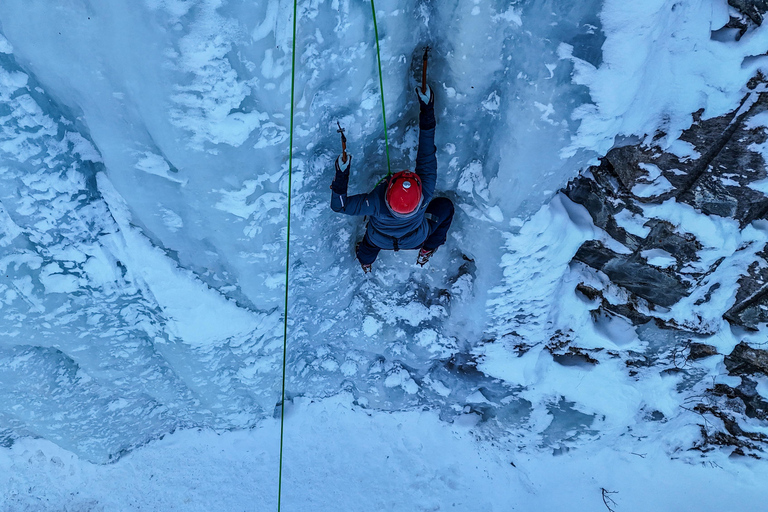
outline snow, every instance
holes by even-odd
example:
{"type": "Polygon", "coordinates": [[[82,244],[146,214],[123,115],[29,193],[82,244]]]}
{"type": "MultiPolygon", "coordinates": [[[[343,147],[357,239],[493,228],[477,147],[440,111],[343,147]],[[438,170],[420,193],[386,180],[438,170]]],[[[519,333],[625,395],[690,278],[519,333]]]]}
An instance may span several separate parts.
{"type": "Polygon", "coordinates": [[[371,337],[376,335],[381,329],[382,323],[375,318],[368,315],[363,321],[363,330],[366,336],[371,337]]]}
{"type": "Polygon", "coordinates": [[[114,219],[121,228],[125,244],[123,257],[131,268],[141,269],[137,278],[144,283],[165,313],[169,322],[168,330],[182,341],[194,346],[201,346],[220,343],[229,338],[250,337],[263,325],[264,316],[255,315],[229,301],[194,278],[172,264],[157,248],[151,246],[146,239],[130,225],[130,213],[106,176],[98,175],[99,185],[114,219]],[[133,258],[140,260],[142,265],[131,264],[133,258]]]}
{"type": "Polygon", "coordinates": [[[632,189],[632,193],[638,197],[648,198],[660,195],[673,190],[671,183],[661,174],[661,170],[654,164],[640,163],[639,167],[647,172],[647,176],[643,181],[639,181],[632,189]]]}
{"type": "Polygon", "coordinates": [[[12,46],[4,36],[0,35],[0,53],[9,54],[13,53],[13,48],[12,46]]]}
{"type": "MultiPolygon", "coordinates": [[[[457,509],[470,511],[547,510],[595,511],[603,507],[602,488],[610,492],[618,510],[639,505],[657,510],[677,510],[691,508],[705,512],[740,508],[758,510],[764,496],[765,464],[720,457],[707,463],[689,463],[685,457],[670,460],[656,438],[634,439],[619,450],[604,447],[584,452],[566,452],[558,456],[503,450],[496,443],[477,439],[470,428],[443,423],[434,413],[407,412],[379,413],[364,410],[343,396],[318,402],[299,398],[290,411],[286,422],[282,506],[288,510],[388,510],[397,511],[457,509]]],[[[270,418],[254,429],[220,434],[206,430],[186,430],[171,434],[106,466],[94,465],[47,441],[26,439],[0,452],[0,469],[11,478],[0,481],[0,490],[8,510],[43,510],[51,508],[73,510],[270,510],[276,508],[278,421],[270,418]]]]}
{"type": "Polygon", "coordinates": [[[171,169],[167,162],[159,155],[149,152],[145,152],[143,157],[136,163],[136,167],[140,170],[175,182],[183,185],[187,184],[187,180],[181,180],[170,175],[169,172],[171,169]]]}
{"type": "MultiPolygon", "coordinates": [[[[727,2],[680,1],[499,4],[488,0],[439,4],[397,0],[378,13],[392,168],[413,168],[421,44],[435,46],[429,69],[437,104],[438,191],[458,206],[448,241],[425,268],[415,266],[415,251],[381,254],[371,275],[363,276],[352,255],[363,223],[330,212],[327,191],[339,145],[336,120],[344,126],[354,159],[350,188],[357,193],[371,188],[385,173],[386,157],[370,7],[366,2],[302,1],[299,9],[288,312],[283,310],[286,258],[292,9],[288,1],[245,3],[217,0],[73,1],[53,7],[42,0],[6,0],[0,3],[0,269],[6,277],[0,286],[0,506],[12,510],[232,510],[274,507],[283,319],[289,321],[284,502],[291,510],[602,510],[601,487],[612,491],[618,508],[717,510],[758,508],[766,466],[716,450],[704,456],[688,450],[699,435],[700,417],[684,405],[714,379],[729,380],[717,363],[701,362],[691,383],[649,367],[631,376],[619,354],[654,353],[661,334],[652,326],[634,327],[620,315],[593,314],[597,303],[575,290],[586,282],[610,301],[620,296],[605,277],[571,260],[583,242],[596,239],[622,255],[633,252],[594,226],[586,210],[556,191],[621,137],[668,133],[661,143],[683,160],[699,158],[691,145],[675,139],[701,107],[707,119],[737,107],[747,80],[761,66],[768,30],[756,27],[737,42],[711,36],[729,20],[727,2]]],[[[768,240],[764,222],[740,230],[736,220],[709,217],[672,200],[615,216],[619,226],[638,237],[649,234],[643,218],[660,218],[701,241],[699,269],[726,258],[701,284],[701,291],[719,284],[704,305],[694,293],[666,312],[666,318],[707,326],[714,334],[705,340],[725,353],[741,340],[760,340],[765,333],[733,333],[721,317],[734,301],[738,279],[768,240]]],[[[671,188],[659,168],[646,164],[647,178],[632,189],[641,198],[657,197],[671,188]]],[[[674,255],[653,248],[639,254],[661,269],[675,264],[674,255]]]]}
{"type": "Polygon", "coordinates": [[[633,213],[626,209],[624,209],[614,215],[616,221],[618,226],[626,230],[627,232],[637,236],[644,237],[650,233],[650,228],[645,225],[645,219],[641,216],[633,213]]]}
{"type": "Polygon", "coordinates": [[[649,249],[641,252],[641,256],[647,260],[648,264],[662,268],[667,268],[675,265],[677,262],[676,258],[666,251],[659,249],[649,249]]]}
{"type": "Polygon", "coordinates": [[[722,115],[735,108],[745,91],[745,85],[761,65],[761,61],[750,57],[760,54],[768,36],[765,30],[754,31],[736,44],[732,42],[725,43],[709,37],[712,31],[722,27],[730,20],[726,1],[702,1],[650,0],[629,6],[620,2],[606,2],[599,16],[606,39],[603,49],[603,62],[598,67],[572,56],[564,49],[563,57],[574,61],[575,81],[588,87],[594,104],[582,106],[574,115],[582,121],[570,150],[583,147],[597,149],[601,154],[610,149],[615,137],[625,135],[653,135],[659,127],[666,133],[661,146],[672,143],[691,123],[691,113],[704,108],[703,119],[722,115]]]}
{"type": "Polygon", "coordinates": [[[748,186],[756,191],[761,192],[768,197],[768,178],[765,179],[759,180],[750,183],[748,186]]]}
{"type": "Polygon", "coordinates": [[[666,151],[675,155],[683,161],[687,161],[693,159],[698,159],[701,155],[696,151],[694,146],[690,143],[677,139],[668,144],[666,151]]]}
{"type": "Polygon", "coordinates": [[[666,220],[682,232],[691,233],[701,242],[707,246],[731,251],[735,250],[738,244],[739,229],[737,220],[713,216],[702,215],[689,205],[678,203],[672,198],[659,205],[648,204],[643,206],[645,216],[666,220]]]}
{"type": "Polygon", "coordinates": [[[649,183],[639,183],[632,188],[632,193],[636,196],[646,198],[654,197],[673,190],[671,183],[663,176],[656,177],[656,179],[649,183]]]}

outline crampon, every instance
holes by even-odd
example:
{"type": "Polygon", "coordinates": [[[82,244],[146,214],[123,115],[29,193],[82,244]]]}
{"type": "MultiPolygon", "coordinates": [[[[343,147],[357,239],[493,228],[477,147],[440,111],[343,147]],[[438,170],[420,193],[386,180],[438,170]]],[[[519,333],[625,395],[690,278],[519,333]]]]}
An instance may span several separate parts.
{"type": "Polygon", "coordinates": [[[435,252],[436,252],[437,248],[433,249],[429,249],[421,248],[418,255],[417,260],[417,264],[423,267],[429,260],[435,252]]]}

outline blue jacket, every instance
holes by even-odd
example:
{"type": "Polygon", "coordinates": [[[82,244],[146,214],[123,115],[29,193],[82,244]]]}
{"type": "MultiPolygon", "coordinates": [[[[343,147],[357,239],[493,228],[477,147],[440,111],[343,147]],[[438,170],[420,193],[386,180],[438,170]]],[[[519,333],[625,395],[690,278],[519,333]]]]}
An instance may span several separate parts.
{"type": "Polygon", "coordinates": [[[369,219],[366,234],[370,243],[382,249],[394,249],[396,240],[399,249],[415,249],[420,247],[429,234],[429,226],[425,215],[427,206],[434,195],[437,178],[437,164],[434,140],[436,122],[434,115],[434,99],[427,105],[421,103],[420,122],[420,132],[415,171],[422,180],[422,201],[418,209],[407,216],[393,213],[386,202],[385,195],[389,180],[384,180],[367,194],[347,195],[349,172],[341,172],[337,171],[332,186],[331,207],[333,211],[350,215],[367,215],[369,219]]]}

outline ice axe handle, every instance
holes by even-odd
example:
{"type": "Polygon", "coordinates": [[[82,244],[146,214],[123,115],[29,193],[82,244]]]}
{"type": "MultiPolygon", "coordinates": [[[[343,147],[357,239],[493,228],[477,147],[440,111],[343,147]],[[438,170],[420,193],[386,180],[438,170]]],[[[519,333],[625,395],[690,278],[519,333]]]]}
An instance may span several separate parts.
{"type": "Polygon", "coordinates": [[[347,159],[346,146],[346,139],[343,128],[341,128],[340,124],[337,120],[337,124],[338,128],[337,132],[341,134],[342,152],[342,163],[346,163],[347,159]]]}
{"type": "Polygon", "coordinates": [[[422,84],[421,91],[422,89],[422,94],[426,94],[427,88],[427,75],[428,55],[430,50],[430,46],[426,46],[424,51],[423,58],[423,63],[422,84]]]}

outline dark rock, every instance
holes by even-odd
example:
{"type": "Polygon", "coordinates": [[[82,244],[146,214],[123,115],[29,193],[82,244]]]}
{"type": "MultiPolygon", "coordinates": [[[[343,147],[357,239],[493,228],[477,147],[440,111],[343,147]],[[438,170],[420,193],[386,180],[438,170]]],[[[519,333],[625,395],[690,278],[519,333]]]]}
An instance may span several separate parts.
{"type": "Polygon", "coordinates": [[[730,322],[756,331],[759,324],[768,322],[768,246],[756,255],[760,258],[750,265],[746,274],[738,280],[739,287],[734,305],[723,316],[730,322]]]}
{"type": "Polygon", "coordinates": [[[617,211],[606,198],[608,197],[604,188],[591,179],[581,178],[570,182],[564,191],[569,198],[576,203],[584,206],[589,212],[595,226],[605,229],[608,221],[617,211]]]}
{"type": "Polygon", "coordinates": [[[739,424],[737,419],[733,416],[715,406],[702,404],[698,404],[692,409],[696,412],[703,415],[709,414],[721,420],[725,429],[725,432],[718,430],[712,431],[705,425],[701,425],[702,442],[692,448],[703,451],[708,451],[707,447],[711,445],[728,446],[732,446],[742,450],[746,449],[750,451],[749,455],[759,458],[756,452],[763,452],[763,448],[768,442],[768,436],[759,432],[746,431],[739,424]]]}
{"type": "Polygon", "coordinates": [[[689,347],[689,359],[696,360],[719,354],[714,346],[702,343],[692,342],[689,347]]]}
{"type": "Polygon", "coordinates": [[[730,375],[738,375],[760,373],[768,375],[768,350],[758,349],[753,348],[741,341],[729,355],[725,356],[724,363],[730,375]]]}
{"type": "MultiPolygon", "coordinates": [[[[720,420],[724,431],[719,428],[716,422],[706,421],[702,428],[702,440],[693,447],[704,452],[709,451],[713,445],[735,447],[739,454],[760,458],[768,442],[768,437],[764,433],[747,430],[741,423],[747,417],[762,421],[768,420],[768,402],[756,392],[757,383],[748,377],[742,376],[740,385],[734,388],[724,384],[717,384],[711,389],[707,389],[707,401],[694,406],[693,410],[703,416],[710,415],[720,420]]],[[[733,352],[746,353],[753,350],[742,343],[733,352]]],[[[726,357],[726,366],[730,364],[726,357]]],[[[753,358],[754,354],[747,357],[753,358]]]]}
{"type": "MultiPolygon", "coordinates": [[[[703,121],[698,116],[692,126],[681,135],[680,140],[691,144],[699,156],[694,158],[681,158],[671,153],[662,152],[653,147],[637,146],[625,146],[609,151],[600,167],[593,168],[593,172],[604,173],[609,170],[618,180],[624,194],[641,203],[660,203],[672,197],[690,205],[706,214],[735,218],[744,226],[768,213],[768,198],[760,192],[749,188],[747,184],[766,177],[765,164],[761,155],[750,148],[751,144],[763,144],[768,138],[763,127],[751,128],[746,121],[752,117],[768,109],[768,94],[755,92],[747,95],[742,101],[743,108],[724,116],[703,121]],[[631,190],[646,177],[646,171],[642,169],[641,164],[653,164],[661,170],[662,176],[671,183],[673,190],[658,196],[646,198],[633,196],[631,190]]],[[[608,225],[607,218],[602,224],[608,225]]]]}
{"type": "Polygon", "coordinates": [[[607,311],[613,314],[627,318],[635,326],[644,324],[654,319],[653,318],[644,314],[639,311],[639,305],[637,304],[638,300],[632,300],[628,303],[622,304],[614,304],[604,301],[600,309],[607,311]]]}
{"type": "Polygon", "coordinates": [[[602,292],[599,290],[587,285],[583,283],[579,283],[576,287],[576,291],[580,293],[586,297],[589,301],[593,301],[598,298],[602,298],[602,292]]]}
{"type": "Polygon", "coordinates": [[[611,281],[654,304],[666,307],[670,307],[676,303],[683,297],[688,295],[688,285],[681,281],[679,277],[672,273],[646,265],[644,262],[638,261],[632,257],[623,257],[619,256],[606,263],[601,269],[611,280],[611,281]]]}
{"type": "Polygon", "coordinates": [[[629,367],[637,368],[642,367],[651,367],[652,363],[651,359],[647,356],[639,353],[631,352],[630,354],[632,358],[626,360],[625,364],[629,367]]]}
{"type": "Polygon", "coordinates": [[[752,22],[759,26],[763,20],[763,16],[768,10],[768,1],[764,0],[728,0],[728,4],[747,16],[752,22]]]}
{"type": "MultiPolygon", "coordinates": [[[[663,219],[645,217],[649,204],[659,204],[671,198],[705,215],[735,219],[742,229],[757,219],[768,219],[768,197],[752,184],[768,179],[768,167],[761,151],[754,148],[768,144],[768,132],[762,119],[768,111],[768,95],[765,91],[766,78],[758,73],[748,85],[749,91],[737,109],[724,116],[703,120],[703,110],[693,114],[693,125],[682,133],[674,153],[662,151],[658,142],[667,136],[657,132],[651,142],[613,148],[587,173],[569,183],[563,192],[574,202],[584,206],[602,235],[582,244],[572,259],[601,273],[600,279],[612,282],[599,289],[580,283],[575,291],[598,307],[591,306],[593,315],[618,314],[638,325],[654,320],[660,328],[710,334],[720,328],[719,318],[704,309],[722,294],[728,284],[717,269],[732,256],[726,252],[704,265],[699,255],[705,247],[684,225],[674,225],[663,219]],[[660,313],[695,292],[694,310],[679,319],[660,313]],[[650,264],[643,254],[656,248],[674,258],[664,269],[650,264]],[[664,183],[659,195],[647,197],[636,188],[639,184],[664,183]]],[[[742,383],[735,388],[720,384],[706,392],[706,400],[693,409],[704,417],[702,440],[693,447],[706,453],[718,446],[731,446],[735,453],[759,458],[768,444],[768,435],[748,430],[746,418],[768,421],[768,398],[760,396],[750,374],[768,375],[768,351],[741,343],[723,359],[730,375],[740,375],[742,383]]],[[[735,303],[723,316],[729,321],[750,330],[768,322],[768,245],[749,262],[739,279],[735,303]]],[[[697,379],[702,367],[687,368],[690,362],[719,354],[714,346],[690,341],[672,350],[673,365],[662,373],[683,373],[683,381],[697,379]],[[675,364],[677,354],[684,361],[682,367],[675,364]]],[[[740,19],[734,18],[714,39],[725,42],[747,31],[768,12],[768,1],[730,0],[731,4],[745,14],[740,19]]],[[[560,332],[546,347],[558,363],[565,365],[589,365],[596,354],[571,345],[570,337],[560,332]]],[[[629,376],[658,370],[658,355],[624,353],[629,376]]],[[[750,257],[757,247],[746,244],[735,252],[734,258],[750,257]]],[[[604,351],[600,356],[603,360],[610,355],[604,351]]]]}
{"type": "Polygon", "coordinates": [[[576,287],[576,293],[584,298],[585,301],[594,302],[600,299],[600,304],[593,314],[603,312],[623,317],[630,321],[633,325],[641,325],[653,320],[653,317],[647,315],[641,312],[650,310],[653,306],[646,301],[638,297],[631,297],[623,302],[619,302],[617,297],[613,297],[609,300],[605,297],[603,291],[580,282],[576,287]]]}
{"type": "Polygon", "coordinates": [[[729,322],[742,326],[749,330],[757,330],[759,325],[768,322],[768,306],[766,306],[766,290],[763,290],[760,296],[753,298],[756,300],[747,303],[739,304],[727,312],[724,316],[729,322]]]}
{"type": "Polygon", "coordinates": [[[638,146],[626,146],[617,148],[608,152],[605,158],[610,164],[613,171],[627,193],[631,193],[632,188],[637,184],[639,178],[644,175],[639,166],[643,159],[643,150],[638,146]]]}
{"type": "Polygon", "coordinates": [[[716,384],[711,392],[716,396],[721,396],[733,399],[740,399],[743,403],[745,407],[745,413],[748,417],[763,420],[768,419],[768,402],[756,392],[756,382],[746,377],[742,377],[742,382],[737,388],[733,388],[724,384],[716,384]]]}
{"type": "Polygon", "coordinates": [[[600,241],[592,240],[588,240],[581,245],[573,259],[577,261],[580,261],[593,268],[600,270],[610,261],[615,258],[619,257],[619,254],[604,246],[600,241]]]}
{"type": "MultiPolygon", "coordinates": [[[[627,250],[628,254],[617,252],[603,242],[592,240],[584,242],[573,259],[604,273],[615,284],[627,290],[631,296],[647,301],[653,307],[670,307],[695,290],[723,262],[723,257],[705,268],[690,263],[699,262],[698,252],[704,247],[682,226],[674,226],[664,220],[649,218],[643,226],[651,230],[645,237],[627,232],[615,219],[626,209],[634,215],[643,215],[642,203],[659,203],[671,197],[706,214],[734,218],[744,227],[754,220],[768,216],[768,197],[748,185],[768,178],[763,155],[751,148],[768,142],[766,128],[747,122],[755,116],[768,111],[768,93],[757,90],[745,95],[738,110],[717,118],[702,120],[702,111],[695,113],[693,125],[681,135],[680,140],[692,145],[691,155],[681,156],[662,151],[653,145],[629,145],[612,149],[589,174],[572,181],[563,191],[570,199],[586,208],[596,225],[627,250]],[[638,183],[647,182],[648,174],[642,164],[654,164],[673,189],[655,197],[636,197],[631,192],[638,183]],[[675,258],[675,264],[667,268],[652,267],[642,256],[643,252],[652,249],[664,250],[675,258]]],[[[724,317],[733,323],[753,330],[768,320],[768,257],[763,252],[740,279],[736,302],[724,317]]],[[[603,304],[604,309],[628,317],[636,324],[648,321],[648,315],[635,315],[631,304],[621,306],[603,304]]],[[[707,291],[696,302],[697,306],[707,303],[722,284],[711,282],[707,291]]],[[[753,87],[766,79],[760,75],[756,75],[753,87]]],[[[673,320],[664,322],[664,326],[674,328],[673,320]]]]}
{"type": "Polygon", "coordinates": [[[747,186],[751,182],[767,177],[763,156],[751,149],[752,144],[763,144],[768,138],[764,127],[750,128],[746,120],[768,110],[768,96],[764,93],[749,93],[742,102],[742,113],[735,112],[728,116],[700,122],[701,130],[689,129],[680,139],[684,139],[688,132],[706,131],[708,137],[695,141],[705,145],[693,144],[702,155],[693,165],[686,169],[685,181],[678,186],[675,195],[679,201],[685,202],[705,213],[734,218],[739,221],[742,228],[757,218],[763,217],[768,210],[768,198],[762,193],[747,186]]]}
{"type": "Polygon", "coordinates": [[[703,298],[698,299],[694,304],[697,306],[701,305],[710,301],[713,292],[717,290],[721,287],[721,283],[715,283],[709,287],[703,298]]]}
{"type": "MultiPolygon", "coordinates": [[[[747,82],[747,87],[749,90],[753,90],[757,88],[761,84],[765,83],[768,81],[762,71],[758,70],[754,76],[747,82]]],[[[741,28],[741,26],[727,27],[735,20],[732,16],[726,27],[731,28],[741,28]]]]}
{"type": "Polygon", "coordinates": [[[477,362],[473,354],[463,353],[455,353],[444,363],[445,368],[451,371],[453,371],[466,376],[479,376],[483,374],[477,368],[477,362]]]}
{"type": "Polygon", "coordinates": [[[577,366],[594,365],[600,362],[582,349],[570,347],[567,353],[563,354],[552,354],[554,361],[563,366],[577,366]]]}
{"type": "Polygon", "coordinates": [[[600,166],[591,169],[594,179],[579,178],[570,182],[564,192],[571,200],[584,206],[590,214],[595,225],[603,229],[613,238],[631,250],[636,249],[640,244],[641,238],[627,232],[616,223],[615,216],[623,210],[628,209],[636,214],[642,214],[642,210],[624,201],[620,197],[618,181],[612,175],[612,171],[604,158],[600,166]]]}
{"type": "Polygon", "coordinates": [[[690,233],[679,234],[672,225],[668,222],[656,219],[647,221],[646,226],[650,227],[651,231],[642,243],[641,250],[656,249],[664,250],[674,256],[678,260],[677,271],[686,263],[699,260],[697,253],[702,248],[701,244],[690,233]]]}
{"type": "MultiPolygon", "coordinates": [[[[735,31],[736,33],[733,39],[738,42],[741,38],[748,30],[752,24],[748,18],[744,15],[738,17],[730,16],[728,23],[721,29],[712,33],[712,35],[716,38],[718,33],[726,33],[729,31],[735,31]]],[[[750,89],[754,89],[754,85],[751,85],[751,81],[746,85],[750,89]]]]}
{"type": "Polygon", "coordinates": [[[2,429],[4,430],[0,430],[0,448],[11,448],[16,440],[15,434],[10,430],[2,429]]]}
{"type": "Polygon", "coordinates": [[[654,304],[666,307],[671,306],[689,293],[689,285],[673,272],[660,269],[647,265],[638,254],[625,255],[616,253],[598,241],[591,240],[584,243],[579,249],[574,257],[575,261],[580,261],[606,274],[612,282],[630,291],[640,297],[654,304]]]}
{"type": "Polygon", "coordinates": [[[556,362],[564,366],[581,366],[585,364],[595,365],[600,362],[589,353],[599,352],[603,349],[597,349],[591,350],[578,347],[570,346],[572,339],[572,331],[568,332],[557,330],[553,335],[545,348],[551,354],[556,362]]]}

